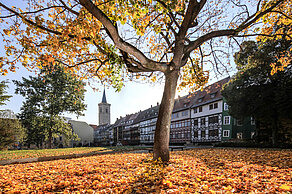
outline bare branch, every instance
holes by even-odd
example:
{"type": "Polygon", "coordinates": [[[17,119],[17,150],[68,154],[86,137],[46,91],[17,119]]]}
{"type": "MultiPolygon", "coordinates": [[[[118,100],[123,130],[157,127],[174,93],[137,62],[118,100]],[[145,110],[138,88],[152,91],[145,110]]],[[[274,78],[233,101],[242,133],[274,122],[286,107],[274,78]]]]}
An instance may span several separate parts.
{"type": "Polygon", "coordinates": [[[65,9],[66,9],[72,13],[78,16],[80,14],[78,12],[70,8],[65,4],[63,0],[59,0],[63,5],[65,9]]]}
{"type": "MultiPolygon", "coordinates": [[[[52,6],[48,7],[34,11],[27,12],[23,12],[21,13],[22,15],[33,14],[40,12],[42,12],[49,9],[56,8],[63,8],[63,6],[52,6]]],[[[0,16],[0,18],[4,19],[5,18],[9,18],[14,16],[18,16],[18,14],[14,13],[14,14],[6,16],[0,16]]],[[[4,7],[2,3],[0,3],[0,6],[3,6],[4,7]]]]}
{"type": "Polygon", "coordinates": [[[272,11],[270,12],[278,13],[282,15],[291,20],[292,20],[292,17],[287,15],[287,14],[284,13],[280,11],[272,11]]]}

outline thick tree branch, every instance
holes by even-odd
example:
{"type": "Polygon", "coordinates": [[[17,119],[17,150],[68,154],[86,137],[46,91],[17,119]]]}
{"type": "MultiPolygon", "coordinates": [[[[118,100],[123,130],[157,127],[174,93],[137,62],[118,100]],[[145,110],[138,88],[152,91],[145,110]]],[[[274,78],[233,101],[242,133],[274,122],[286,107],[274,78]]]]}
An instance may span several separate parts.
{"type": "Polygon", "coordinates": [[[206,0],[201,0],[199,4],[196,0],[190,0],[186,13],[178,34],[179,37],[184,37],[186,34],[189,28],[193,27],[197,25],[197,23],[198,22],[194,21],[197,17],[200,12],[204,6],[206,2],[206,0]]]}
{"type": "Polygon", "coordinates": [[[123,51],[128,53],[128,54],[132,55],[138,59],[144,67],[153,71],[158,71],[165,72],[169,69],[166,63],[159,63],[149,59],[138,49],[132,45],[124,41],[120,36],[116,27],[115,26],[107,16],[96,6],[95,6],[91,0],[79,0],[81,5],[85,7],[91,14],[101,22],[108,31],[111,36],[111,37],[117,48],[118,48],[123,51]]]}
{"type": "Polygon", "coordinates": [[[189,45],[186,47],[185,52],[189,53],[193,50],[199,47],[200,45],[209,40],[216,37],[227,36],[233,36],[237,34],[236,30],[232,29],[230,30],[220,30],[211,32],[204,35],[200,37],[194,41],[191,41],[189,45]]]}

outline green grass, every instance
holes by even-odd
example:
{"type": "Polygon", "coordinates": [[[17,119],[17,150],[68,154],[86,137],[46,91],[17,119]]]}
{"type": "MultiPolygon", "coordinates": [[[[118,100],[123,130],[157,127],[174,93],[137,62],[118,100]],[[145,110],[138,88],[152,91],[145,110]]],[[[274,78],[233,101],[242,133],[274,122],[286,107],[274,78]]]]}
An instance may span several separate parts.
{"type": "Polygon", "coordinates": [[[115,146],[111,147],[84,147],[72,148],[52,149],[46,149],[26,150],[18,150],[0,151],[0,160],[10,160],[14,159],[33,158],[40,157],[55,156],[86,153],[93,152],[114,151],[128,151],[132,150],[143,149],[143,147],[131,146],[115,146]]]}
{"type": "Polygon", "coordinates": [[[25,158],[45,157],[46,156],[57,156],[62,155],[77,154],[86,153],[95,151],[99,151],[101,152],[106,150],[107,151],[109,150],[103,147],[79,147],[77,148],[72,148],[52,149],[48,149],[28,150],[14,150],[4,151],[0,151],[0,160],[22,159],[25,158]]]}

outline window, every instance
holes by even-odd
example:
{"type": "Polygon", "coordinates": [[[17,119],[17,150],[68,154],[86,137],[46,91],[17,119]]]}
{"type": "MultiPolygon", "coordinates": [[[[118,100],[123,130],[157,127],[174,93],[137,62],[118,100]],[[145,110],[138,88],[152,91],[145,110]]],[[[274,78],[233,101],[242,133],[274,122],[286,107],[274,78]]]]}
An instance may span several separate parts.
{"type": "Polygon", "coordinates": [[[218,103],[214,103],[214,109],[217,109],[218,107],[218,103]]]}
{"type": "Polygon", "coordinates": [[[198,136],[198,131],[194,131],[194,137],[197,138],[198,136]]]}
{"type": "Polygon", "coordinates": [[[215,137],[218,136],[218,129],[214,129],[216,130],[209,130],[209,136],[215,137]]]}
{"type": "Polygon", "coordinates": [[[178,118],[179,117],[179,113],[176,113],[172,114],[172,119],[178,118]]]}
{"type": "Polygon", "coordinates": [[[251,132],[251,139],[254,139],[255,133],[256,132],[251,132]]]}
{"type": "Polygon", "coordinates": [[[237,126],[242,126],[243,124],[242,119],[237,119],[237,126]]]}
{"type": "Polygon", "coordinates": [[[200,121],[201,125],[205,125],[205,118],[201,118],[201,123],[200,121]]]}
{"type": "Polygon", "coordinates": [[[219,119],[218,116],[213,116],[209,117],[209,122],[210,124],[214,124],[218,123],[219,119]]]}
{"type": "Polygon", "coordinates": [[[194,114],[197,113],[197,108],[194,108],[193,110],[194,114]]]}
{"type": "Polygon", "coordinates": [[[255,125],[255,120],[252,116],[251,119],[251,125],[255,125]]]}
{"type": "Polygon", "coordinates": [[[226,103],[224,103],[224,109],[226,112],[229,108],[228,104],[226,103]]]}
{"type": "Polygon", "coordinates": [[[209,95],[211,96],[209,97],[214,98],[216,95],[216,93],[213,93],[209,95]]]}
{"type": "Polygon", "coordinates": [[[108,109],[106,107],[106,113],[108,113],[108,109]]]}
{"type": "Polygon", "coordinates": [[[182,116],[187,116],[188,114],[188,110],[182,112],[182,116]]]}
{"type": "Polygon", "coordinates": [[[199,98],[198,101],[199,103],[203,101],[203,97],[201,98],[199,98]]]}
{"type": "Polygon", "coordinates": [[[230,116],[224,116],[224,122],[223,120],[224,125],[230,125],[230,116]]]}
{"type": "Polygon", "coordinates": [[[230,131],[228,130],[223,130],[223,137],[229,137],[229,135],[230,131]]]}
{"type": "Polygon", "coordinates": [[[237,133],[237,139],[242,139],[242,133],[237,133]]]}
{"type": "Polygon", "coordinates": [[[210,104],[209,106],[209,110],[212,110],[213,108],[213,104],[210,104]]]}
{"type": "Polygon", "coordinates": [[[202,112],[202,106],[199,107],[199,112],[202,112]]]}
{"type": "Polygon", "coordinates": [[[201,132],[201,137],[204,138],[205,138],[206,134],[205,130],[204,130],[202,131],[201,132]]]}
{"type": "Polygon", "coordinates": [[[102,113],[102,108],[100,106],[100,110],[99,108],[100,113],[102,113]]]}
{"type": "Polygon", "coordinates": [[[193,120],[194,126],[198,126],[198,119],[195,119],[193,120]]]}

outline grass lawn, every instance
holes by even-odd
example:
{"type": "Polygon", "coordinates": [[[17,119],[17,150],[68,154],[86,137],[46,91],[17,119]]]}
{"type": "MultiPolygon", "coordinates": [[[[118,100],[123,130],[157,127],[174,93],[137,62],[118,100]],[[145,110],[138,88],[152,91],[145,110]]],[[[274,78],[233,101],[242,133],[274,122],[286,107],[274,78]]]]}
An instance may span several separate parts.
{"type": "Polygon", "coordinates": [[[66,155],[73,154],[77,154],[93,152],[112,151],[124,151],[131,150],[140,149],[143,147],[129,146],[122,146],[118,147],[85,147],[71,148],[53,149],[49,149],[29,150],[18,150],[0,151],[0,160],[8,160],[15,159],[32,158],[38,157],[53,156],[66,155]]]}
{"type": "Polygon", "coordinates": [[[62,155],[75,154],[86,153],[96,151],[102,151],[106,149],[102,147],[80,147],[78,148],[73,148],[53,149],[49,149],[29,150],[14,150],[4,151],[0,151],[0,160],[8,160],[15,159],[30,158],[40,157],[49,156],[57,156],[62,155]]]}
{"type": "Polygon", "coordinates": [[[193,193],[232,193],[287,193],[292,192],[292,150],[286,150],[242,149],[196,149],[192,150],[171,152],[171,159],[168,165],[164,165],[151,162],[151,154],[123,153],[100,155],[75,159],[62,160],[34,163],[0,166],[0,193],[18,192],[22,193],[35,192],[52,192],[77,193],[81,192],[88,193],[193,193]]]}

